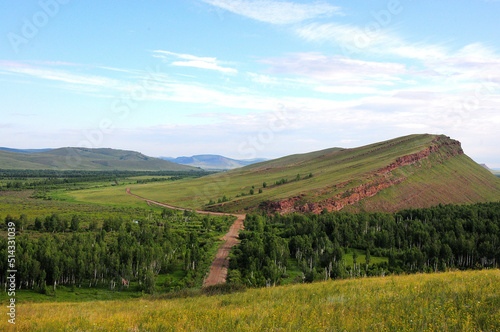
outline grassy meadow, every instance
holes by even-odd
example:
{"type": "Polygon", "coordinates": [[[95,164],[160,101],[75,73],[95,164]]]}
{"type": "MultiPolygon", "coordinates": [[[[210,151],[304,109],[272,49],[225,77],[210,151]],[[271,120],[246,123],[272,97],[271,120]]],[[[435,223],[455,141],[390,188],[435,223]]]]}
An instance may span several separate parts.
{"type": "MultiPolygon", "coordinates": [[[[186,298],[147,297],[139,299],[74,303],[19,303],[17,310],[17,321],[16,326],[18,331],[496,331],[500,330],[500,270],[484,270],[480,271],[452,272],[433,274],[423,274],[322,282],[310,284],[298,284],[280,287],[253,289],[233,294],[210,296],[185,292],[186,298]]],[[[10,330],[5,317],[0,323],[1,330],[10,330]]]]}
{"type": "Polygon", "coordinates": [[[84,224],[88,219],[115,217],[119,216],[128,217],[131,215],[138,217],[147,217],[150,212],[154,210],[161,210],[155,207],[150,207],[145,203],[140,201],[134,200],[134,204],[118,206],[107,206],[103,204],[94,204],[84,203],[68,200],[63,201],[54,199],[50,200],[39,199],[33,197],[33,191],[25,190],[26,191],[4,192],[0,192],[0,217],[4,219],[7,214],[18,218],[21,214],[25,214],[30,219],[40,216],[49,215],[55,213],[64,216],[78,214],[82,217],[84,224]]]}

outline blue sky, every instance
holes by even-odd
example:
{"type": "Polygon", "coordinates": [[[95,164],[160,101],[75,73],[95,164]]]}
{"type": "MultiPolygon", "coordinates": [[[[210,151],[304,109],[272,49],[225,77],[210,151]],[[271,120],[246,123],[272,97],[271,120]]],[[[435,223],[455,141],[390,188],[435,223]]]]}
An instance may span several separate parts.
{"type": "Polygon", "coordinates": [[[500,168],[500,25],[500,1],[475,0],[421,1],[400,0],[370,1],[271,1],[259,0],[105,1],[57,0],[25,1],[5,0],[0,3],[0,146],[20,148],[40,148],[69,146],[106,147],[135,150],[153,156],[173,156],[213,153],[235,158],[276,157],[338,146],[354,147],[413,133],[445,134],[461,141],[465,152],[475,160],[500,168]]]}

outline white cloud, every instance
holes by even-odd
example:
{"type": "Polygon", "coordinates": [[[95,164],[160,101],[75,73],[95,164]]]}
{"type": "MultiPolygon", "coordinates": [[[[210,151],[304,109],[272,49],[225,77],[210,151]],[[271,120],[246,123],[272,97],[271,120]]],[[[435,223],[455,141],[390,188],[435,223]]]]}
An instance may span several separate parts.
{"type": "Polygon", "coordinates": [[[439,45],[431,45],[419,43],[411,43],[407,42],[402,39],[390,29],[381,27],[378,29],[368,29],[369,25],[362,27],[348,24],[330,23],[322,24],[316,23],[312,23],[298,27],[295,31],[298,36],[303,39],[312,42],[326,42],[337,45],[341,50],[344,56],[350,56],[364,54],[390,55],[410,59],[427,60],[431,60],[441,59],[446,57],[446,49],[439,45]]]}
{"type": "Polygon", "coordinates": [[[5,61],[0,61],[0,69],[6,73],[35,77],[41,79],[56,81],[65,83],[89,86],[98,87],[110,87],[118,85],[119,81],[106,77],[94,75],[74,74],[68,71],[46,67],[34,66],[19,62],[5,61]]]}
{"type": "Polygon", "coordinates": [[[348,58],[341,56],[327,56],[320,53],[312,52],[308,53],[298,53],[279,58],[269,58],[261,61],[271,67],[267,70],[274,74],[287,76],[290,75],[300,76],[311,81],[308,86],[318,91],[336,93],[376,93],[375,86],[384,86],[389,87],[397,84],[406,84],[401,76],[411,74],[404,64],[389,62],[381,62],[358,60],[348,58]]]}
{"type": "Polygon", "coordinates": [[[369,47],[375,45],[390,41],[391,37],[387,31],[381,29],[377,31],[367,31],[360,27],[354,25],[334,23],[333,22],[324,24],[316,23],[312,23],[298,27],[295,31],[299,37],[312,42],[332,42],[348,48],[357,48],[361,50],[369,47]]]}
{"type": "Polygon", "coordinates": [[[252,82],[257,83],[263,85],[277,85],[282,83],[282,80],[281,80],[276,77],[260,74],[248,72],[247,74],[249,78],[252,82]]]}
{"type": "MultiPolygon", "coordinates": [[[[329,43],[336,45],[340,48],[342,55],[347,58],[352,58],[359,55],[389,58],[398,63],[412,63],[414,77],[424,77],[428,79],[447,80],[449,85],[452,81],[456,83],[461,81],[480,80],[500,81],[500,56],[492,49],[481,43],[473,43],[456,50],[441,44],[433,44],[418,42],[408,42],[389,29],[383,28],[376,30],[370,30],[358,26],[334,23],[321,24],[317,23],[312,23],[296,28],[295,32],[301,38],[310,42],[329,43]]],[[[378,69],[384,70],[379,65],[378,69]]]]}
{"type": "Polygon", "coordinates": [[[377,90],[379,89],[368,87],[345,86],[320,86],[315,89],[315,90],[320,92],[338,94],[373,94],[379,91],[377,90]]]}
{"type": "MultiPolygon", "coordinates": [[[[360,140],[359,145],[406,134],[426,132],[447,134],[459,140],[470,139],[475,135],[497,141],[500,118],[497,111],[500,107],[500,61],[491,50],[479,44],[466,46],[454,55],[428,63],[424,61],[423,66],[434,67],[435,77],[410,70],[402,63],[365,61],[336,56],[328,56],[318,53],[302,53],[264,60],[270,67],[269,71],[276,75],[245,73],[245,78],[261,84],[273,87],[288,81],[301,87],[326,93],[319,98],[309,98],[296,96],[289,90],[282,89],[278,94],[269,94],[265,91],[210,85],[193,82],[181,82],[165,74],[159,73],[154,74],[154,83],[149,86],[142,100],[171,101],[193,104],[193,108],[201,106],[196,122],[208,124],[197,126],[183,125],[176,139],[183,148],[199,149],[195,142],[183,143],[182,133],[189,132],[189,128],[201,129],[197,139],[211,143],[206,146],[216,146],[235,153],[239,143],[266,127],[276,110],[285,109],[290,120],[286,129],[279,133],[275,133],[275,140],[258,152],[260,156],[273,156],[302,151],[309,151],[334,146],[343,139],[354,137],[360,140]],[[343,101],[327,93],[344,95],[365,94],[363,98],[343,101]],[[454,73],[459,80],[451,86],[443,78],[446,73],[454,73]],[[315,144],[300,141],[306,136],[321,143],[315,144]],[[234,137],[234,144],[229,144],[222,137],[234,137]],[[407,84],[416,78],[418,84],[407,84]],[[419,75],[425,76],[424,84],[419,75]],[[492,80],[486,80],[490,74],[492,80]],[[299,143],[290,145],[290,141],[299,143]]],[[[81,69],[68,71],[50,66],[30,66],[20,62],[0,62],[0,73],[5,73],[60,82],[64,89],[84,90],[89,89],[101,94],[106,91],[113,99],[125,92],[133,91],[135,78],[114,79],[104,76],[82,74],[81,69]]],[[[211,62],[205,58],[182,54],[174,57],[180,61],[196,61],[211,62]]],[[[490,152],[498,154],[499,149],[491,144],[490,152]]],[[[146,73],[134,72],[134,76],[145,76],[146,73]]],[[[113,72],[128,71],[117,68],[113,72]]],[[[163,132],[158,128],[158,136],[163,132]]]]}
{"type": "Polygon", "coordinates": [[[173,61],[169,63],[174,66],[191,67],[219,71],[225,73],[237,73],[237,70],[233,68],[219,66],[219,61],[214,57],[200,57],[188,54],[183,54],[166,51],[159,50],[155,50],[153,56],[159,58],[164,59],[166,62],[168,57],[174,57],[185,61],[173,61]]]}
{"type": "Polygon", "coordinates": [[[306,4],[296,3],[288,1],[258,0],[201,0],[204,2],[217,7],[234,13],[243,16],[259,21],[275,24],[288,24],[301,22],[309,19],[341,13],[340,8],[324,2],[318,2],[306,4]]]}

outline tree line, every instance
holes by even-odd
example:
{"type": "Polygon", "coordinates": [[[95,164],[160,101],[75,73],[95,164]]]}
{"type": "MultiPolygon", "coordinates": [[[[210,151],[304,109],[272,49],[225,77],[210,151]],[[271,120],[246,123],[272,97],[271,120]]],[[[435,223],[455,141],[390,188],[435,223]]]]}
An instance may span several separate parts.
{"type": "Polygon", "coordinates": [[[0,170],[0,190],[15,190],[38,189],[51,189],[70,186],[80,183],[99,182],[115,182],[132,177],[143,176],[152,176],[152,179],[137,180],[137,183],[144,183],[160,181],[165,179],[160,177],[170,176],[169,181],[178,180],[187,177],[200,177],[213,173],[205,171],[124,171],[94,171],[76,170],[72,171],[46,170],[0,170]]]}
{"type": "Polygon", "coordinates": [[[500,260],[500,203],[482,203],[471,205],[440,205],[432,208],[403,210],[396,213],[364,213],[326,212],[320,215],[304,215],[296,214],[267,216],[255,214],[246,216],[245,229],[240,236],[241,242],[231,255],[229,276],[232,281],[246,284],[250,286],[260,286],[280,284],[288,275],[292,267],[296,266],[302,274],[302,280],[307,281],[363,276],[422,272],[443,271],[450,268],[467,269],[497,267],[500,260]],[[358,254],[354,251],[353,264],[346,264],[346,252],[354,249],[362,250],[366,257],[366,264],[360,264],[356,260],[358,254]],[[386,262],[370,264],[371,257],[386,257],[386,262]]]}

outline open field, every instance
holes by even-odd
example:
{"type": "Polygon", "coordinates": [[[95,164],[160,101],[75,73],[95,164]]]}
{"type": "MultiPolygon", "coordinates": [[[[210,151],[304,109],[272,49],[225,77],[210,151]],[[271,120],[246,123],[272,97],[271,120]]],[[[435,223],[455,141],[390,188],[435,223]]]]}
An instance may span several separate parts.
{"type": "MultiPolygon", "coordinates": [[[[426,331],[500,331],[500,270],[478,271],[456,272],[335,281],[259,289],[250,289],[245,292],[214,296],[200,296],[172,299],[153,297],[132,300],[77,303],[21,303],[17,309],[17,331],[229,331],[426,331]]],[[[8,328],[5,317],[0,324],[4,328],[8,328]]]]}
{"type": "Polygon", "coordinates": [[[44,217],[56,213],[62,217],[71,216],[77,214],[81,217],[84,225],[90,220],[97,219],[101,221],[109,217],[138,218],[145,218],[154,210],[161,210],[157,207],[149,207],[146,203],[135,200],[121,206],[107,206],[104,204],[80,203],[72,201],[48,200],[32,198],[33,191],[27,190],[28,191],[0,192],[0,217],[4,218],[8,215],[18,218],[21,214],[25,214],[29,219],[33,219],[37,217],[44,217]]]}

